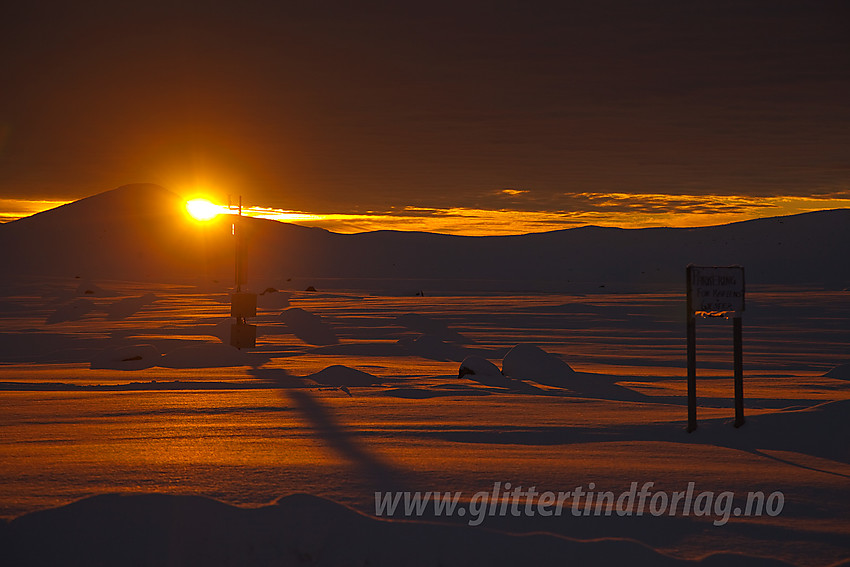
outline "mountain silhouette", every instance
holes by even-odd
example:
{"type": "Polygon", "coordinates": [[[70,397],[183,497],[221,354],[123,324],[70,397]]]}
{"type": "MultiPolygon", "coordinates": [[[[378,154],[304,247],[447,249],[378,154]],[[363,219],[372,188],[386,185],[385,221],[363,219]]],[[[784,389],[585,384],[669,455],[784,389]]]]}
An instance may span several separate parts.
{"type": "MultiPolygon", "coordinates": [[[[272,280],[290,277],[464,282],[473,289],[563,289],[576,286],[682,287],[685,265],[744,265],[748,283],[793,285],[802,284],[839,288],[850,286],[850,264],[845,259],[850,246],[850,209],[837,209],[698,228],[617,229],[591,226],[527,235],[478,237],[445,235],[417,232],[381,231],[350,235],[263,219],[241,218],[249,280],[272,280]]],[[[55,275],[170,282],[197,281],[200,277],[232,282],[234,243],[231,234],[232,215],[223,215],[202,224],[188,218],[182,197],[157,185],[139,184],[122,187],[0,226],[0,260],[9,274],[55,275]]]]}

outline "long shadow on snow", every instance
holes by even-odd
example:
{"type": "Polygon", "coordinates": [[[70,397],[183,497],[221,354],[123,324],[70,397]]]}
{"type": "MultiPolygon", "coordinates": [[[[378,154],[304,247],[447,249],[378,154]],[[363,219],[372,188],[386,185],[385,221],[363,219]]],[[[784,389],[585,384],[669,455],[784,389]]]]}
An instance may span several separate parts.
{"type": "Polygon", "coordinates": [[[329,447],[355,466],[358,480],[369,483],[383,491],[397,491],[404,490],[401,479],[411,479],[410,471],[402,471],[373,454],[363,447],[355,430],[338,421],[332,410],[313,395],[301,378],[293,376],[281,369],[254,368],[247,370],[249,374],[264,382],[270,382],[279,385],[281,395],[293,402],[298,410],[315,429],[317,436],[326,442],[329,447]]]}

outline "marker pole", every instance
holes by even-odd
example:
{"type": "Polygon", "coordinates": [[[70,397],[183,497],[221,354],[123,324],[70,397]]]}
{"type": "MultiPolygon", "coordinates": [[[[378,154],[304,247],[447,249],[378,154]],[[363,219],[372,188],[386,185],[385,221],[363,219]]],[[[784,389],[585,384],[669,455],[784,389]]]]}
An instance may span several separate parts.
{"type": "Polygon", "coordinates": [[[745,423],[744,412],[743,376],[742,337],[742,321],[740,316],[733,317],[733,336],[734,378],[735,412],[734,427],[740,427],[745,423]]]}
{"type": "Polygon", "coordinates": [[[687,432],[693,432],[697,427],[696,381],[696,324],[693,307],[692,298],[692,266],[689,265],[686,270],[687,282],[687,377],[688,394],[687,396],[688,414],[688,419],[687,432]]]}

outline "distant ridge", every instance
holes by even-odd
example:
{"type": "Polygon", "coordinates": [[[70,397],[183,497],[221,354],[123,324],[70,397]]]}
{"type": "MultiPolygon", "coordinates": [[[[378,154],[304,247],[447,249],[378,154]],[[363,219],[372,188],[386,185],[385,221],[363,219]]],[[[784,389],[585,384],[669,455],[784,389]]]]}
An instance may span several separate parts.
{"type": "Polygon", "coordinates": [[[193,238],[183,207],[183,200],[179,195],[154,184],[136,184],[121,187],[5,224],[0,227],[0,242],[3,248],[0,256],[13,273],[140,279],[155,278],[167,272],[179,277],[182,272],[194,272],[205,269],[204,262],[199,263],[187,240],[193,238]]]}
{"type": "MultiPolygon", "coordinates": [[[[269,282],[295,278],[401,281],[413,289],[422,284],[463,285],[472,289],[556,289],[681,287],[686,264],[744,265],[749,284],[814,285],[840,289],[850,286],[850,264],[845,260],[850,247],[850,209],[837,209],[737,222],[732,224],[697,228],[658,228],[630,229],[583,227],[515,236],[469,237],[416,232],[382,231],[348,235],[261,219],[243,218],[249,253],[248,268],[251,279],[269,282]]],[[[128,185],[0,226],[0,260],[10,274],[59,275],[133,280],[186,281],[217,279],[228,282],[232,279],[233,247],[229,218],[221,217],[205,224],[188,220],[180,196],[155,184],[128,185]]]]}
{"type": "Polygon", "coordinates": [[[91,196],[11,222],[6,224],[25,225],[41,222],[75,222],[86,221],[108,212],[110,216],[151,216],[172,214],[182,207],[183,199],[175,193],[156,184],[131,184],[91,196]]]}

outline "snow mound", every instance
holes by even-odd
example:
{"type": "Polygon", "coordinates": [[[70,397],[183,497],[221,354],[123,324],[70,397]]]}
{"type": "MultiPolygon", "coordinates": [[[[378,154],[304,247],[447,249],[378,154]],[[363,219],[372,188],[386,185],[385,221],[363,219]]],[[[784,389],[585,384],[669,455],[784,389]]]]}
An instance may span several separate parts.
{"type": "Polygon", "coordinates": [[[70,321],[76,321],[81,319],[96,308],[95,304],[89,300],[82,297],[60,307],[46,318],[46,323],[51,324],[70,321]]]}
{"type": "Polygon", "coordinates": [[[323,385],[339,387],[344,386],[352,387],[359,386],[369,386],[381,382],[380,378],[368,373],[342,365],[332,365],[318,372],[304,377],[323,385]]]}
{"type": "Polygon", "coordinates": [[[153,293],[147,293],[139,297],[130,297],[121,299],[111,304],[105,308],[108,320],[118,320],[125,319],[133,315],[145,306],[154,302],[158,299],[153,293]]]}
{"type": "Polygon", "coordinates": [[[746,565],[756,567],[788,565],[779,561],[734,554],[712,555],[697,561],[674,558],[635,541],[613,538],[584,541],[543,534],[512,535],[468,526],[378,519],[317,496],[298,494],[285,497],[272,504],[254,508],[240,508],[200,496],[153,494],[107,494],[89,497],[62,507],[34,512],[14,519],[5,529],[4,561],[11,565],[28,566],[81,565],[192,565],[219,566],[321,565],[329,567],[348,565],[487,565],[493,567],[523,565],[651,565],[661,567],[693,565],[746,565]]]}
{"type": "Polygon", "coordinates": [[[81,295],[99,297],[114,297],[120,294],[115,292],[106,290],[88,280],[85,280],[79,284],[76,290],[76,294],[82,296],[81,295]]]}
{"type": "Polygon", "coordinates": [[[292,294],[288,292],[282,292],[272,288],[268,288],[257,296],[257,307],[261,309],[272,310],[285,309],[290,306],[290,299],[292,294]]]}
{"type": "Polygon", "coordinates": [[[256,367],[266,363],[269,359],[260,355],[243,352],[229,345],[218,343],[202,343],[198,345],[180,347],[162,356],[159,366],[176,369],[205,368],[247,366],[256,367]]]}
{"type": "Polygon", "coordinates": [[[541,384],[560,387],[568,387],[571,378],[575,373],[573,369],[558,356],[547,352],[535,345],[527,344],[519,344],[512,348],[503,359],[502,372],[505,376],[515,379],[532,380],[541,384]]]}
{"type": "Polygon", "coordinates": [[[447,340],[453,342],[466,342],[465,337],[448,327],[445,323],[417,313],[407,313],[399,316],[395,319],[395,323],[401,326],[425,335],[431,335],[443,340],[447,340]]]}
{"type": "Polygon", "coordinates": [[[850,364],[844,364],[834,368],[826,373],[825,376],[837,379],[846,380],[850,380],[850,364]]]}
{"type": "Polygon", "coordinates": [[[411,354],[425,358],[441,361],[462,361],[464,357],[463,349],[443,341],[438,337],[431,335],[421,335],[415,339],[408,337],[404,337],[396,342],[411,354]]]}
{"type": "Polygon", "coordinates": [[[840,400],[824,403],[804,409],[787,410],[748,417],[746,423],[738,430],[725,426],[720,433],[728,445],[749,450],[772,449],[789,450],[831,459],[839,462],[850,463],[850,446],[847,442],[846,430],[850,411],[850,400],[840,400]]]}
{"type": "Polygon", "coordinates": [[[300,339],[306,343],[318,346],[336,344],[339,342],[332,328],[321,316],[310,313],[300,308],[290,308],[281,313],[280,318],[291,332],[300,339]]]}
{"type": "Polygon", "coordinates": [[[140,370],[150,368],[156,366],[160,363],[161,357],[160,353],[154,345],[146,344],[141,344],[109,349],[104,351],[91,361],[90,368],[95,369],[128,370],[140,370]]]}
{"type": "Polygon", "coordinates": [[[508,386],[509,382],[499,369],[493,363],[486,359],[477,355],[473,355],[465,358],[460,365],[459,370],[458,378],[466,377],[467,378],[485,385],[494,386],[508,386]]]}

